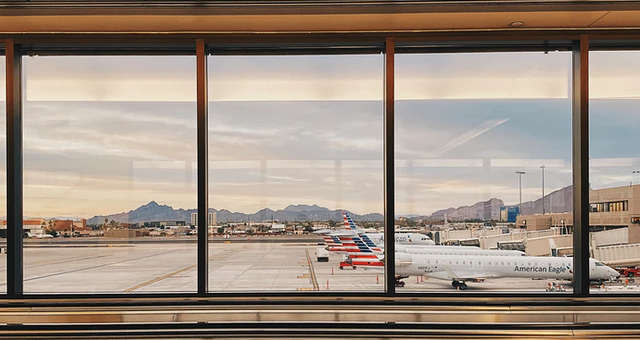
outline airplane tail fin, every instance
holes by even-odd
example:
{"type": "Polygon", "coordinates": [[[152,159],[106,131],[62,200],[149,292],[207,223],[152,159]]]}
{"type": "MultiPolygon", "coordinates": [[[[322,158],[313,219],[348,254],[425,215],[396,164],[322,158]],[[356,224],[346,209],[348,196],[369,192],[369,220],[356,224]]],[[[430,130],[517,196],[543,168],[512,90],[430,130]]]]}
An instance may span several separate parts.
{"type": "Polygon", "coordinates": [[[353,240],[354,242],[362,252],[373,253],[377,253],[382,252],[382,249],[375,244],[366,234],[362,234],[357,237],[354,237],[353,240]]]}
{"type": "Polygon", "coordinates": [[[357,227],[351,218],[348,212],[347,211],[343,211],[343,217],[345,226],[347,229],[356,230],[357,230],[357,227]]]}

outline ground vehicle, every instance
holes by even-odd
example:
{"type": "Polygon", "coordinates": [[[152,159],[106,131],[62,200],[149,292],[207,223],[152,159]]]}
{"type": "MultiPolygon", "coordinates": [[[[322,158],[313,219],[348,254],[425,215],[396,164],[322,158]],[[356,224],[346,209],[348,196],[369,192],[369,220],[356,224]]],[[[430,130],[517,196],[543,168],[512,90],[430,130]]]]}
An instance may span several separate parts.
{"type": "Polygon", "coordinates": [[[625,267],[621,268],[616,268],[616,270],[622,275],[620,276],[629,277],[633,277],[640,276],[640,268],[634,267],[625,267]]]}

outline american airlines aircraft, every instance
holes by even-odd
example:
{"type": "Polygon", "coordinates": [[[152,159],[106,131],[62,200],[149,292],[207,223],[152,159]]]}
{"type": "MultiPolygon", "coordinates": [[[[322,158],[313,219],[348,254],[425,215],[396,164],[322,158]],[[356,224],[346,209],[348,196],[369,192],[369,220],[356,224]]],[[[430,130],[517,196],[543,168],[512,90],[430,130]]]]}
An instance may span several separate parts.
{"type": "MultiPolygon", "coordinates": [[[[412,276],[428,276],[436,279],[451,280],[453,288],[462,289],[467,289],[466,281],[479,282],[492,278],[516,277],[571,280],[573,261],[572,257],[544,257],[524,256],[524,252],[508,250],[489,250],[472,247],[454,246],[407,246],[397,245],[395,257],[396,269],[396,286],[404,286],[402,279],[412,276]]],[[[344,266],[383,268],[384,264],[381,252],[375,252],[362,242],[369,255],[349,255],[347,259],[339,264],[341,270],[344,266]]],[[[590,278],[594,281],[603,281],[618,278],[620,274],[613,269],[594,259],[590,259],[590,278]]]]}
{"type": "MultiPolygon", "coordinates": [[[[457,255],[486,256],[524,256],[525,252],[514,250],[491,250],[468,246],[448,246],[426,245],[405,245],[396,243],[395,247],[397,253],[432,255],[457,255]]],[[[384,266],[382,261],[385,248],[376,246],[372,247],[369,243],[364,244],[360,243],[361,251],[347,251],[348,254],[346,259],[339,264],[340,269],[346,267],[351,267],[355,268],[359,266],[366,268],[372,267],[379,268],[384,266]]]]}
{"type": "MultiPolygon", "coordinates": [[[[377,233],[375,234],[345,235],[338,236],[334,235],[325,235],[324,240],[327,245],[327,250],[332,252],[353,253],[360,253],[358,252],[369,253],[374,252],[381,253],[383,248],[376,244],[384,244],[384,237],[382,233],[377,233]]],[[[430,246],[435,247],[434,242],[425,235],[417,233],[395,233],[395,243],[401,245],[430,246]]]]}
{"type": "MultiPolygon", "coordinates": [[[[396,285],[401,287],[405,284],[401,280],[410,276],[425,276],[445,280],[451,280],[453,288],[467,289],[465,281],[477,282],[492,278],[516,277],[546,279],[571,280],[573,276],[573,258],[569,257],[502,256],[470,256],[430,254],[426,256],[421,254],[396,253],[395,257],[396,271],[396,285]]],[[[604,281],[618,278],[620,274],[613,269],[594,259],[590,259],[589,263],[590,279],[594,281],[604,281]]]]}
{"type": "MultiPolygon", "coordinates": [[[[366,229],[362,229],[357,226],[345,210],[343,216],[345,229],[338,231],[334,231],[325,233],[326,230],[318,231],[315,233],[324,233],[323,239],[327,245],[327,250],[337,252],[369,252],[363,244],[357,244],[363,242],[375,251],[379,251],[376,244],[384,243],[384,233],[373,232],[368,234],[366,229]]],[[[418,233],[395,233],[395,242],[401,244],[418,244],[433,245],[434,243],[428,236],[418,233]]]]}

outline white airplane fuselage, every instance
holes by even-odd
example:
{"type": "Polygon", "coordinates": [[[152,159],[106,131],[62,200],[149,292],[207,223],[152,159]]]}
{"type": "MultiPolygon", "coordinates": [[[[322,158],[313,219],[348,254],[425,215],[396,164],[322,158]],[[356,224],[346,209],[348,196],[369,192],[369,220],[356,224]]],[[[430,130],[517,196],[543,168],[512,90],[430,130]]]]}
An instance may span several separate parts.
{"type": "MultiPolygon", "coordinates": [[[[409,245],[396,243],[395,250],[397,254],[403,253],[410,254],[427,254],[450,255],[495,256],[524,256],[525,252],[514,250],[504,250],[482,249],[477,247],[467,246],[447,246],[425,245],[409,245]]],[[[381,260],[383,257],[384,251],[384,247],[378,247],[379,251],[374,251],[371,253],[378,255],[381,260]]]]}
{"type": "MultiPolygon", "coordinates": [[[[515,277],[546,279],[571,280],[573,276],[573,259],[569,257],[502,256],[469,256],[451,255],[417,254],[399,253],[395,255],[396,265],[396,274],[401,277],[416,276],[422,275],[443,280],[458,280],[462,281],[476,279],[515,277]]],[[[590,280],[607,280],[618,277],[619,273],[613,269],[593,259],[590,259],[590,280]]]]}
{"type": "MultiPolygon", "coordinates": [[[[423,245],[435,245],[435,242],[431,240],[428,236],[418,233],[408,233],[396,232],[394,236],[396,244],[403,244],[410,245],[408,244],[423,245]]],[[[381,247],[384,243],[384,233],[365,233],[361,236],[365,236],[372,240],[375,243],[381,247]]]]}
{"type": "Polygon", "coordinates": [[[410,245],[396,245],[396,253],[419,254],[430,254],[453,255],[463,255],[486,256],[524,256],[525,252],[514,250],[482,249],[477,247],[465,246],[432,246],[410,245]]]}

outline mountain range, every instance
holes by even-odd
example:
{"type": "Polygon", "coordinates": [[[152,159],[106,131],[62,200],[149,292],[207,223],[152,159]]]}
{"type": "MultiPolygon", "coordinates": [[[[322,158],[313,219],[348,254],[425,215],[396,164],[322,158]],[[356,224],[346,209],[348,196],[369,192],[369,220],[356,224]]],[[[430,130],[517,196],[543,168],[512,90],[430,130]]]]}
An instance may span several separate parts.
{"type": "MultiPolygon", "coordinates": [[[[342,214],[344,210],[331,210],[327,208],[316,205],[290,205],[283,209],[275,210],[265,208],[251,214],[230,211],[225,209],[209,209],[209,212],[215,212],[217,223],[234,222],[249,222],[290,221],[325,221],[329,220],[338,221],[342,221],[342,214]]],[[[97,225],[105,223],[105,220],[126,223],[134,223],[156,221],[184,221],[188,224],[191,220],[191,214],[198,211],[195,209],[174,209],[170,206],[158,204],[157,202],[152,201],[131,211],[109,215],[95,216],[87,220],[87,225],[97,225]]],[[[383,221],[383,215],[376,213],[360,215],[347,211],[355,220],[362,221],[383,221]]]]}
{"type": "MultiPolygon", "coordinates": [[[[502,200],[495,198],[488,199],[490,200],[478,202],[470,206],[463,206],[456,208],[450,208],[437,211],[428,216],[414,216],[409,218],[414,219],[418,219],[443,220],[446,214],[448,221],[458,221],[475,219],[478,220],[498,220],[500,216],[500,209],[505,206],[502,200]]],[[[573,194],[573,186],[568,186],[552,192],[544,196],[544,211],[547,213],[557,213],[568,212],[572,210],[573,194]]],[[[522,202],[521,211],[522,215],[542,213],[543,198],[537,200],[522,202]]],[[[510,206],[518,206],[517,204],[510,206]]]]}
{"type": "MultiPolygon", "coordinates": [[[[216,212],[217,223],[237,222],[300,221],[342,221],[342,210],[333,210],[315,205],[290,205],[283,209],[277,210],[266,208],[251,214],[230,211],[225,209],[209,209],[209,212],[216,212]]],[[[94,216],[86,222],[90,225],[97,225],[113,220],[117,222],[130,223],[157,221],[184,221],[188,224],[191,220],[191,214],[196,212],[196,209],[175,209],[169,206],[152,201],[133,210],[104,216],[94,216]]],[[[500,209],[505,206],[503,200],[496,198],[492,198],[486,201],[481,201],[469,206],[464,206],[439,210],[428,216],[412,216],[411,219],[428,218],[434,220],[443,220],[445,215],[449,221],[457,221],[473,219],[484,220],[498,220],[500,215],[500,209]]],[[[571,211],[573,190],[572,186],[568,186],[545,195],[545,212],[552,212],[556,213],[571,211]]],[[[542,198],[536,200],[523,202],[521,206],[522,214],[542,213],[542,198]]],[[[378,213],[372,213],[360,215],[349,212],[354,220],[363,221],[383,221],[383,216],[378,213]]]]}

